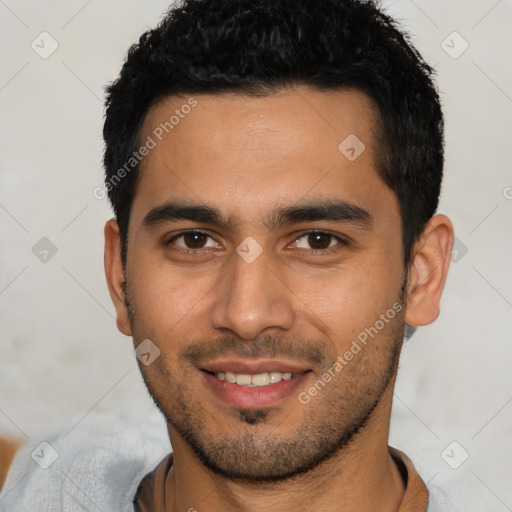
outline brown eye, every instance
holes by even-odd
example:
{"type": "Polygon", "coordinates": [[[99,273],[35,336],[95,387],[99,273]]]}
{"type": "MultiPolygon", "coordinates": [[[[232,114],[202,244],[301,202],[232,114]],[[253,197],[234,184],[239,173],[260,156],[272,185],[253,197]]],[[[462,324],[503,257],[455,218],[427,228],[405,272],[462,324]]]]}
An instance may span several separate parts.
{"type": "Polygon", "coordinates": [[[201,233],[191,232],[183,235],[183,239],[185,243],[188,248],[198,249],[199,248],[203,248],[206,242],[207,238],[206,234],[201,233]]]}
{"type": "Polygon", "coordinates": [[[203,249],[209,247],[215,247],[216,245],[212,238],[205,233],[197,231],[187,231],[189,232],[184,232],[170,240],[169,244],[170,243],[174,244],[182,248],[187,249],[193,250],[197,249],[203,249]]]}
{"type": "Polygon", "coordinates": [[[308,242],[313,249],[324,249],[329,247],[332,237],[331,235],[323,233],[311,233],[308,237],[308,242]]]}
{"type": "Polygon", "coordinates": [[[296,246],[301,249],[307,249],[315,251],[322,251],[328,249],[337,245],[342,245],[344,244],[343,240],[338,237],[326,232],[314,231],[303,235],[296,239],[296,246]]]}

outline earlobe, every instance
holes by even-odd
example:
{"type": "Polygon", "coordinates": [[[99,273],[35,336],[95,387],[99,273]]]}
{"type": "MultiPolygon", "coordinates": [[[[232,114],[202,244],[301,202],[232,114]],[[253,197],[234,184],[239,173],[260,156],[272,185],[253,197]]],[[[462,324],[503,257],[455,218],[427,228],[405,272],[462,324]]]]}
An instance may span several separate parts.
{"type": "Polygon", "coordinates": [[[453,227],[451,222],[445,215],[435,215],[428,222],[420,239],[414,246],[412,259],[409,270],[407,305],[405,319],[406,323],[413,326],[427,325],[435,321],[439,314],[441,296],[447,277],[453,244],[453,227]]]}
{"type": "Polygon", "coordinates": [[[118,224],[115,219],[110,219],[106,224],[104,230],[105,242],[104,261],[105,273],[110,295],[116,310],[116,320],[118,329],[124,334],[128,336],[132,335],[128,309],[126,305],[124,285],[124,273],[123,264],[121,258],[121,238],[118,224]]]}

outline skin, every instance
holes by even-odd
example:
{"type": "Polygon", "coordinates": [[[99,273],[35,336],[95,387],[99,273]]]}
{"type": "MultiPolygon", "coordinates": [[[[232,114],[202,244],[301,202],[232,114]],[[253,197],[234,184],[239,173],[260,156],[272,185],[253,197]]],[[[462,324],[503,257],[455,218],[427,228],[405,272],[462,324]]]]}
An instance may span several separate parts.
{"type": "MultiPolygon", "coordinates": [[[[407,270],[403,265],[401,220],[397,198],[378,176],[374,156],[375,110],[370,99],[359,91],[322,92],[296,87],[259,98],[231,94],[195,96],[197,106],[145,156],[129,223],[126,269],[121,261],[119,228],[113,218],[105,227],[105,269],[120,331],[133,338],[136,345],[148,338],[160,349],[160,355],[150,366],[139,365],[154,400],[166,417],[175,461],[166,481],[166,510],[224,511],[340,510],[397,511],[405,488],[387,447],[393,390],[405,323],[417,326],[433,322],[439,314],[439,303],[449,264],[453,235],[452,225],[446,217],[437,214],[427,224],[407,270]],[[310,370],[299,390],[272,406],[240,409],[226,404],[207,386],[201,368],[204,362],[221,356],[252,359],[271,358],[297,363],[310,370]],[[371,223],[322,219],[271,226],[268,221],[274,209],[316,201],[344,201],[367,211],[371,223]],[[298,401],[298,393],[307,391],[351,345],[356,338],[396,304],[403,307],[307,405],[298,401]],[[172,200],[215,207],[231,222],[227,226],[194,220],[145,222],[148,213],[172,200]],[[355,134],[367,147],[357,159],[351,162],[337,148],[349,134],[355,134]],[[235,250],[249,236],[257,241],[263,252],[249,264],[235,250]],[[178,237],[193,228],[209,236],[178,237]],[[321,238],[308,237],[312,230],[328,233],[321,238]]],[[[189,98],[168,97],[150,109],[141,134],[142,141],[189,98]]]]}

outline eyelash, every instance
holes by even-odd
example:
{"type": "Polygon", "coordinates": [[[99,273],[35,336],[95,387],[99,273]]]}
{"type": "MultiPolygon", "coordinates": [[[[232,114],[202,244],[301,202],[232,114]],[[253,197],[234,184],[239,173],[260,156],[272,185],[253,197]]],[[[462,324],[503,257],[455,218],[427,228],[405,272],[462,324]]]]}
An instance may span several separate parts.
{"type": "MultiPolygon", "coordinates": [[[[295,238],[295,242],[305,236],[312,234],[321,234],[329,236],[338,241],[338,242],[335,246],[324,249],[301,249],[309,252],[307,253],[319,256],[328,255],[338,251],[342,247],[348,245],[348,241],[327,231],[317,230],[310,230],[299,235],[295,238]]],[[[199,230],[186,230],[188,231],[183,231],[174,236],[165,243],[165,245],[171,245],[176,240],[185,235],[194,233],[197,234],[202,234],[213,239],[213,237],[207,233],[199,230]]],[[[202,248],[198,249],[189,249],[179,246],[178,250],[187,254],[199,254],[206,250],[202,248]]]]}

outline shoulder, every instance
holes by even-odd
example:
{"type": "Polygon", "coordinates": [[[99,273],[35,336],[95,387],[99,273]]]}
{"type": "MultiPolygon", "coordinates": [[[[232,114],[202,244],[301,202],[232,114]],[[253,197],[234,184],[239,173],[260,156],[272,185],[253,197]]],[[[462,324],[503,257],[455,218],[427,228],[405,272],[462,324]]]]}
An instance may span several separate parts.
{"type": "Polygon", "coordinates": [[[133,499],[140,481],[171,449],[163,422],[145,422],[135,425],[115,417],[102,415],[91,416],[73,428],[55,430],[30,441],[19,450],[15,457],[0,495],[0,511],[19,512],[37,510],[41,512],[60,510],[64,512],[90,509],[92,503],[109,505],[108,509],[129,512],[133,511],[133,499]]]}

